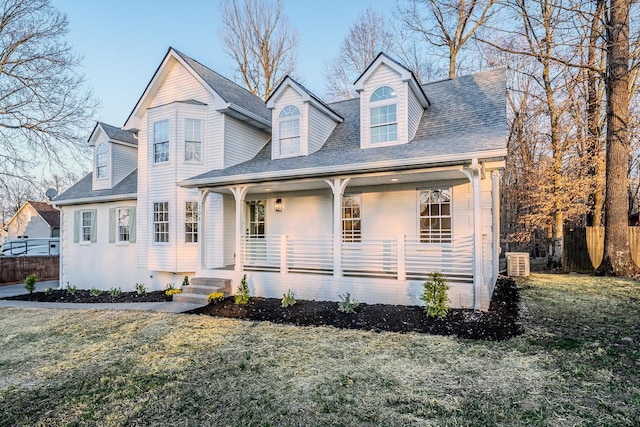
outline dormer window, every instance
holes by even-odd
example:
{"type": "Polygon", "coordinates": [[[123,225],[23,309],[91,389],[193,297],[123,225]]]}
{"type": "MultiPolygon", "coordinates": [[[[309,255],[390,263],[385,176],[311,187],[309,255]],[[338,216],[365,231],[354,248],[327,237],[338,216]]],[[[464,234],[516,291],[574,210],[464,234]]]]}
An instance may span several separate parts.
{"type": "Polygon", "coordinates": [[[107,177],[107,167],[108,153],[108,149],[105,143],[100,143],[96,150],[96,178],[100,179],[107,177]]]}
{"type": "Polygon", "coordinates": [[[397,95],[395,90],[391,87],[387,86],[383,86],[375,90],[370,99],[370,115],[371,145],[375,144],[395,141],[398,139],[397,108],[397,95]]]}
{"type": "Polygon", "coordinates": [[[279,115],[279,156],[290,156],[300,154],[300,110],[296,107],[292,105],[288,105],[282,109],[279,115]]]}

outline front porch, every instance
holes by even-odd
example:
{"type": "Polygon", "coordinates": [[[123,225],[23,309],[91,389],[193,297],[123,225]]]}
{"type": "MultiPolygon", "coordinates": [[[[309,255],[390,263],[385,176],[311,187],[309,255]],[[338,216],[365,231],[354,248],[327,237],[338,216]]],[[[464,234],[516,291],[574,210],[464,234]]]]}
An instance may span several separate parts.
{"type": "Polygon", "coordinates": [[[280,297],[290,288],[301,298],[337,300],[339,295],[348,292],[360,301],[410,305],[421,304],[422,284],[435,271],[442,273],[449,283],[452,306],[479,309],[487,308],[497,276],[498,241],[494,232],[497,228],[498,175],[493,174],[491,179],[483,179],[477,164],[474,172],[458,166],[428,170],[325,179],[296,179],[248,185],[201,189],[200,235],[198,276],[232,279],[234,289],[246,273],[254,295],[280,297]],[[488,203],[481,203],[482,191],[488,194],[488,203]]]}

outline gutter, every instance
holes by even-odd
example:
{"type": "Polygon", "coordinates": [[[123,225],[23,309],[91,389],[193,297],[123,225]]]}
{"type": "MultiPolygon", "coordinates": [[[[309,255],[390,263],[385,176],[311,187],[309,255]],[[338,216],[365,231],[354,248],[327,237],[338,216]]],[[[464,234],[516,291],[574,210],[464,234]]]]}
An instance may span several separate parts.
{"type": "Polygon", "coordinates": [[[124,200],[137,200],[137,193],[129,193],[127,194],[120,194],[105,196],[88,197],[82,198],[61,200],[61,201],[52,200],[50,204],[56,208],[59,206],[76,205],[80,204],[101,203],[124,200]]]}
{"type": "Polygon", "coordinates": [[[291,178],[305,178],[338,174],[347,174],[410,169],[415,166],[426,165],[441,166],[458,165],[462,163],[470,163],[475,159],[479,159],[504,158],[507,154],[507,149],[499,149],[473,153],[466,153],[455,156],[448,155],[436,156],[429,156],[407,159],[397,159],[365,163],[361,163],[290,170],[282,170],[236,175],[211,178],[190,179],[181,181],[177,185],[187,188],[194,188],[207,185],[229,185],[239,183],[254,183],[264,181],[279,181],[291,178]]]}

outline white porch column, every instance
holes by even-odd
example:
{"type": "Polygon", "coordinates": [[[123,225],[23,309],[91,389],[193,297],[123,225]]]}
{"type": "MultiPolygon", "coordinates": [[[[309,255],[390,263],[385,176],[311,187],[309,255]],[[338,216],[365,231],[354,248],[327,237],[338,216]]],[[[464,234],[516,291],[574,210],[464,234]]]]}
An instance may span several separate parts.
{"type": "Polygon", "coordinates": [[[332,190],[333,194],[333,274],[335,278],[342,275],[341,261],[342,237],[342,196],[344,191],[350,180],[350,178],[336,178],[329,180],[325,180],[332,190]]]}
{"type": "Polygon", "coordinates": [[[477,159],[472,159],[471,172],[471,181],[473,196],[473,227],[474,231],[473,242],[473,249],[474,253],[473,262],[474,310],[481,310],[481,298],[483,287],[483,270],[482,247],[482,219],[481,212],[482,208],[481,197],[481,172],[477,159]]]}
{"type": "Polygon", "coordinates": [[[234,271],[243,271],[242,258],[242,239],[244,235],[243,222],[243,205],[245,197],[249,188],[248,186],[238,186],[230,188],[230,190],[234,196],[235,202],[235,228],[236,232],[235,234],[236,238],[235,245],[235,264],[234,271]]]}
{"type": "Polygon", "coordinates": [[[206,269],[206,244],[205,240],[206,232],[205,234],[206,220],[206,210],[205,205],[210,191],[206,189],[199,191],[198,216],[198,261],[197,266],[198,270],[206,269]]]}
{"type": "Polygon", "coordinates": [[[493,246],[492,244],[493,268],[492,277],[494,284],[498,277],[499,273],[499,258],[501,250],[500,247],[500,172],[496,170],[491,172],[492,186],[492,220],[493,246]]]}

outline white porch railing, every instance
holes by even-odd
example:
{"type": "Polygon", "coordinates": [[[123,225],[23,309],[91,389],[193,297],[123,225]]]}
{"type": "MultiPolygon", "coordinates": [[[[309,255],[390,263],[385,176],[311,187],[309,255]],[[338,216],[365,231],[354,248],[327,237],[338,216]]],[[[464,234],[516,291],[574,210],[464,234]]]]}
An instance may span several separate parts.
{"type": "Polygon", "coordinates": [[[398,278],[398,238],[389,239],[363,240],[359,242],[342,242],[342,270],[344,276],[362,276],[392,278],[398,278]]]}
{"type": "Polygon", "coordinates": [[[452,239],[451,244],[441,245],[427,244],[423,243],[417,238],[407,238],[405,241],[405,260],[406,278],[409,280],[420,280],[427,279],[429,274],[437,271],[441,273],[451,281],[473,283],[473,240],[472,236],[457,236],[452,239]]]}
{"type": "MultiPolygon", "coordinates": [[[[402,280],[424,280],[435,271],[441,272],[451,281],[469,283],[473,283],[473,236],[456,236],[451,239],[451,243],[422,243],[419,238],[399,236],[394,238],[384,238],[341,243],[341,267],[343,276],[390,278],[402,280]]],[[[242,262],[244,270],[289,273],[333,274],[333,235],[268,235],[264,236],[246,235],[241,237],[242,247],[242,262]]],[[[490,243],[483,239],[483,251],[485,256],[491,251],[490,243]]],[[[485,277],[490,270],[484,270],[485,277]]]]}
{"type": "Polygon", "coordinates": [[[330,235],[305,235],[303,236],[282,236],[286,241],[286,266],[287,272],[302,273],[333,274],[333,237],[330,235]]]}

